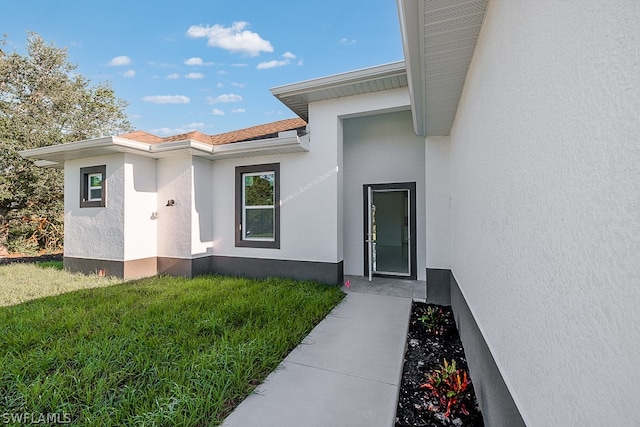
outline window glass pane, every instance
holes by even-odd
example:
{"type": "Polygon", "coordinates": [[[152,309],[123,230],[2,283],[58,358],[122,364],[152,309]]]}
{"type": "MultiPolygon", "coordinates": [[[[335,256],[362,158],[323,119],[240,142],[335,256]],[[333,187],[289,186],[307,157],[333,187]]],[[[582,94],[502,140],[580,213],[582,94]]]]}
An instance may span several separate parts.
{"type": "Polygon", "coordinates": [[[90,174],[89,177],[89,186],[92,187],[101,187],[102,185],[102,174],[98,173],[96,174],[90,174]]]}
{"type": "Polygon", "coordinates": [[[259,239],[274,239],[274,208],[258,208],[256,209],[246,209],[245,216],[246,214],[246,221],[244,228],[245,238],[250,239],[254,238],[259,239]]]}
{"type": "Polygon", "coordinates": [[[100,189],[91,189],[90,191],[89,200],[92,201],[97,200],[101,200],[102,198],[102,189],[98,188],[100,189]]]}
{"type": "Polygon", "coordinates": [[[274,186],[275,176],[273,172],[269,172],[257,175],[244,175],[245,200],[245,206],[274,206],[274,186]]]}

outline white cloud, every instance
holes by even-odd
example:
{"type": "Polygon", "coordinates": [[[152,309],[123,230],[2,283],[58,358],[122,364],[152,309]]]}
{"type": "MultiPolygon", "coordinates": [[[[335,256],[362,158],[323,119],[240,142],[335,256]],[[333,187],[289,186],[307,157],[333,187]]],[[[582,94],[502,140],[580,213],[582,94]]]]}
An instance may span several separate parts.
{"type": "Polygon", "coordinates": [[[245,63],[235,63],[231,65],[234,67],[248,67],[249,65],[245,63]]]}
{"type": "Polygon", "coordinates": [[[183,126],[178,128],[172,128],[166,127],[151,129],[150,133],[163,136],[178,135],[190,132],[196,130],[197,128],[201,128],[205,126],[203,122],[195,122],[183,126]]]}
{"type": "Polygon", "coordinates": [[[290,59],[286,59],[282,60],[273,60],[259,63],[257,66],[257,69],[267,69],[279,67],[289,65],[290,63],[290,59]]]}
{"type": "Polygon", "coordinates": [[[131,78],[136,76],[136,71],[132,69],[130,69],[123,73],[124,78],[125,77],[131,78]]]}
{"type": "Polygon", "coordinates": [[[217,82],[216,88],[223,88],[224,86],[224,84],[219,82],[218,84],[217,82]]]}
{"type": "Polygon", "coordinates": [[[233,53],[239,53],[251,56],[256,56],[263,52],[273,52],[273,47],[269,41],[265,40],[258,34],[246,29],[249,24],[246,22],[234,22],[229,28],[218,24],[211,26],[194,25],[189,28],[187,32],[188,36],[194,38],[208,38],[207,45],[211,47],[218,47],[233,53]]]}
{"type": "Polygon", "coordinates": [[[183,126],[186,128],[190,128],[195,129],[204,127],[204,123],[202,122],[193,122],[191,123],[183,126]]]}
{"type": "Polygon", "coordinates": [[[233,113],[244,113],[247,111],[243,108],[237,108],[239,109],[234,109],[230,111],[233,113]]]}
{"type": "Polygon", "coordinates": [[[267,69],[285,66],[290,64],[292,59],[296,59],[296,55],[288,51],[281,56],[286,59],[280,60],[274,60],[262,62],[257,65],[257,69],[267,69]]]}
{"type": "Polygon", "coordinates": [[[337,42],[340,45],[352,45],[357,43],[357,41],[352,39],[343,38],[337,42]]]}
{"type": "Polygon", "coordinates": [[[185,133],[184,129],[179,128],[175,129],[170,128],[166,127],[162,127],[162,128],[151,129],[150,133],[157,135],[177,135],[183,133],[185,133]]]}
{"type": "Polygon", "coordinates": [[[211,114],[219,116],[221,116],[225,115],[224,111],[223,111],[219,109],[214,108],[211,113],[211,114]]]}
{"type": "Polygon", "coordinates": [[[234,82],[232,84],[231,82],[231,86],[240,88],[244,88],[246,85],[247,84],[234,82]]]}
{"type": "Polygon", "coordinates": [[[193,57],[184,61],[184,64],[189,65],[201,65],[203,64],[203,60],[201,58],[197,57],[193,57]]]}
{"type": "Polygon", "coordinates": [[[107,65],[110,66],[119,66],[130,65],[132,61],[131,60],[128,56],[118,56],[113,58],[112,58],[107,65]]]}
{"type": "Polygon", "coordinates": [[[304,61],[301,59],[300,59],[297,64],[298,66],[302,66],[304,65],[304,61]]]}
{"type": "Polygon", "coordinates": [[[215,98],[208,96],[206,99],[209,104],[222,103],[228,103],[239,102],[243,100],[242,96],[234,94],[222,94],[215,98]]]}
{"type": "Polygon", "coordinates": [[[211,62],[205,62],[199,57],[193,57],[184,61],[184,64],[192,66],[209,66],[214,64],[211,62]]]}
{"type": "Polygon", "coordinates": [[[219,70],[221,71],[218,71],[217,75],[227,75],[229,74],[228,71],[224,70],[219,70]]]}
{"type": "Polygon", "coordinates": [[[143,101],[152,103],[157,104],[188,104],[190,101],[189,97],[182,95],[157,95],[153,96],[146,96],[142,98],[143,101]]]}
{"type": "Polygon", "coordinates": [[[188,79],[200,79],[204,78],[204,75],[205,74],[192,72],[185,75],[184,77],[188,79]]]}
{"type": "Polygon", "coordinates": [[[180,75],[177,73],[172,73],[168,75],[165,77],[168,79],[179,79],[180,75]]]}

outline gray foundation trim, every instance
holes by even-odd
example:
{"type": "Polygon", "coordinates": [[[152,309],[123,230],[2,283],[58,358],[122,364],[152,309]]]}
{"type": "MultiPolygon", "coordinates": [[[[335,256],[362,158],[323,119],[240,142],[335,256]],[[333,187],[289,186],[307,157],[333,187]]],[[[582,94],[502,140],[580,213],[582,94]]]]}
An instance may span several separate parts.
{"type": "Polygon", "coordinates": [[[146,258],[126,261],[124,261],[124,278],[128,280],[129,279],[134,279],[153,276],[157,274],[157,257],[146,258]]]}
{"type": "Polygon", "coordinates": [[[65,270],[73,272],[79,272],[85,274],[98,274],[101,270],[105,276],[114,276],[123,279],[133,279],[157,275],[157,263],[155,257],[134,260],[122,261],[81,258],[64,256],[63,261],[63,265],[65,270]]]}
{"type": "Polygon", "coordinates": [[[342,285],[343,281],[343,260],[337,263],[302,261],[236,257],[214,256],[211,259],[211,268],[212,272],[220,274],[244,276],[253,278],[280,277],[290,278],[302,280],[313,280],[324,283],[336,285],[342,285]]]}
{"type": "Polygon", "coordinates": [[[426,294],[427,302],[435,304],[448,306],[451,305],[451,269],[442,269],[426,268],[426,294]]]}
{"type": "Polygon", "coordinates": [[[124,278],[124,261],[103,260],[97,259],[77,258],[64,256],[63,261],[63,266],[65,270],[72,272],[79,272],[85,274],[96,274],[102,270],[105,276],[116,276],[114,277],[124,278]]]}
{"type": "Polygon", "coordinates": [[[175,258],[165,257],[157,257],[158,274],[165,274],[174,276],[193,277],[193,272],[192,265],[194,260],[192,259],[175,258]]]}
{"type": "Polygon", "coordinates": [[[318,282],[342,286],[343,282],[343,261],[336,263],[237,257],[213,256],[190,259],[165,257],[150,258],[128,261],[114,261],[106,260],[64,257],[64,268],[70,271],[91,274],[103,270],[105,275],[128,279],[152,276],[158,274],[188,277],[213,273],[227,275],[241,276],[254,278],[281,277],[303,280],[314,280],[318,282]]]}
{"type": "Polygon", "coordinates": [[[525,425],[492,355],[468,305],[453,275],[450,273],[451,293],[451,304],[452,308],[467,360],[476,395],[482,412],[485,425],[495,427],[516,427],[525,425]]]}
{"type": "Polygon", "coordinates": [[[211,257],[209,256],[191,259],[162,257],[158,257],[158,274],[164,274],[176,276],[188,277],[190,278],[199,275],[209,274],[212,272],[211,267],[211,257]]]}

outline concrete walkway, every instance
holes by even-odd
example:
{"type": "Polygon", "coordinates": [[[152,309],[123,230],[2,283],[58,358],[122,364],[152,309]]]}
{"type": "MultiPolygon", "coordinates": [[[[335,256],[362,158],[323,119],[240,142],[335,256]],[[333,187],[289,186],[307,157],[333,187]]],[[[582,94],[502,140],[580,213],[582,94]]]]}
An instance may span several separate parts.
{"type": "Polygon", "coordinates": [[[371,283],[360,277],[346,277],[351,286],[342,288],[347,294],[342,302],[290,353],[276,370],[224,420],[223,427],[328,427],[390,427],[394,425],[396,408],[412,299],[424,299],[426,295],[425,282],[404,280],[376,279],[371,283]]]}

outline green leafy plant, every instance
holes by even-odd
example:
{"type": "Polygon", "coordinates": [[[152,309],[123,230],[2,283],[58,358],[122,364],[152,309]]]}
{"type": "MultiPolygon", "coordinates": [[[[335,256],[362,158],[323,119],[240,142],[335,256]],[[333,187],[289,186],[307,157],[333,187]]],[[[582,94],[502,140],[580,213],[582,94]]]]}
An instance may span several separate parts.
{"type": "Polygon", "coordinates": [[[461,401],[462,396],[467,389],[470,382],[466,370],[456,368],[456,361],[452,359],[450,364],[445,358],[443,365],[433,371],[428,375],[427,382],[421,385],[420,388],[429,389],[432,395],[437,398],[441,405],[434,410],[439,410],[443,407],[447,409],[444,415],[448,420],[453,412],[460,413],[468,416],[469,412],[461,401]]]}
{"type": "Polygon", "coordinates": [[[417,319],[422,322],[427,330],[428,331],[436,335],[443,335],[447,328],[447,324],[444,317],[444,310],[440,307],[428,306],[424,315],[417,319]]]}

